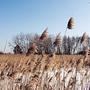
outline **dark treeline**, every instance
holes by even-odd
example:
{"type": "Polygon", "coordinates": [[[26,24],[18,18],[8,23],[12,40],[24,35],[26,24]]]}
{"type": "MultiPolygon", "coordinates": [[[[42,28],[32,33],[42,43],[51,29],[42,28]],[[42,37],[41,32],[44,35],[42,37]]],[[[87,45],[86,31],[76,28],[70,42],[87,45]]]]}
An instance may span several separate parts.
{"type": "MultiPolygon", "coordinates": [[[[55,50],[57,54],[62,54],[60,53],[65,54],[75,54],[79,53],[79,52],[84,50],[85,47],[82,45],[81,45],[79,41],[80,41],[81,37],[73,37],[65,36],[61,38],[62,42],[59,44],[61,44],[59,48],[54,47],[56,48],[54,48],[53,44],[55,40],[55,36],[51,35],[48,37],[48,39],[43,42],[38,41],[38,40],[40,36],[37,34],[25,34],[21,33],[21,34],[16,35],[13,39],[11,44],[9,44],[13,47],[13,51],[14,53],[18,53],[18,51],[21,53],[26,53],[33,43],[37,43],[36,44],[38,48],[38,53],[41,53],[42,51],[46,53],[47,54],[54,52],[54,50],[55,50]]],[[[90,38],[88,38],[88,41],[87,46],[90,47],[90,38]]]]}

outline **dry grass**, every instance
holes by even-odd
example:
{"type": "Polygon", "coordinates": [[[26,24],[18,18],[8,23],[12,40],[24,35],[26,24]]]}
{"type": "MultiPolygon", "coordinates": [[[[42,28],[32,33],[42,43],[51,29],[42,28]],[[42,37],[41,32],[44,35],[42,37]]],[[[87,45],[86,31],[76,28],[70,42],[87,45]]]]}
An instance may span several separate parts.
{"type": "Polygon", "coordinates": [[[29,67],[30,68],[34,67],[34,64],[37,64],[38,62],[42,64],[40,65],[44,65],[46,63],[48,67],[49,68],[54,66],[54,68],[59,68],[63,65],[62,64],[66,64],[63,66],[67,67],[65,66],[69,67],[67,66],[71,63],[70,62],[74,63],[74,62],[79,60],[80,58],[84,58],[84,56],[82,55],[64,55],[60,56],[62,55],[55,55],[55,57],[49,57],[49,55],[43,55],[45,56],[39,55],[34,55],[32,54],[28,56],[24,55],[0,55],[0,68],[5,67],[5,64],[9,64],[13,66],[13,68],[14,66],[16,70],[16,72],[18,67],[18,70],[21,70],[21,68],[27,68],[28,71],[28,65],[29,67]],[[29,66],[30,63],[32,65],[29,66]],[[62,61],[62,56],[63,58],[63,59],[62,61]],[[64,59],[64,63],[63,62],[64,59]],[[16,65],[16,68],[15,66],[16,65]]]}
{"type": "MultiPolygon", "coordinates": [[[[85,68],[88,66],[90,66],[90,57],[89,55],[87,60],[86,57],[82,55],[56,55],[53,57],[48,56],[50,55],[45,55],[45,53],[42,57],[42,55],[37,55],[31,54],[30,56],[22,55],[0,55],[0,90],[77,90],[77,89],[73,89],[78,86],[78,81],[78,79],[77,82],[73,82],[76,80],[75,78],[78,78],[78,74],[80,71],[80,75],[85,75],[87,76],[82,76],[85,77],[90,75],[88,74],[84,74],[85,68]],[[75,74],[74,72],[75,69],[75,74]],[[68,80],[69,77],[69,82],[68,80]],[[64,62],[62,61],[64,60],[64,62]],[[63,60],[62,59],[63,57],[63,60]]],[[[86,82],[84,81],[86,78],[83,79],[83,84],[86,82]]],[[[79,86],[78,89],[78,90],[82,90],[79,88],[79,86]]],[[[88,73],[88,70],[87,72],[88,73]]]]}

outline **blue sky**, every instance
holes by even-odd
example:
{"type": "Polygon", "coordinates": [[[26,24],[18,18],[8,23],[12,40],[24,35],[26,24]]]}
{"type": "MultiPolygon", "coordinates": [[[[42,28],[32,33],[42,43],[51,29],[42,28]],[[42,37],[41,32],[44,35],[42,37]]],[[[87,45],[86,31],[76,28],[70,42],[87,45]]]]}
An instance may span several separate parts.
{"type": "MultiPolygon", "coordinates": [[[[90,0],[0,0],[0,51],[3,51],[3,49],[5,45],[6,41],[9,42],[12,40],[13,36],[14,36],[21,32],[26,33],[36,33],[41,34],[41,33],[45,27],[48,27],[48,32],[51,34],[56,34],[60,32],[63,37],[65,31],[68,20],[71,16],[74,17],[76,25],[75,24],[75,29],[71,30],[68,30],[67,35],[71,36],[73,35],[75,36],[82,35],[83,32],[87,32],[90,36],[90,30],[89,32],[90,26],[90,0]]],[[[9,48],[10,47],[7,47],[7,51],[9,48]]]]}

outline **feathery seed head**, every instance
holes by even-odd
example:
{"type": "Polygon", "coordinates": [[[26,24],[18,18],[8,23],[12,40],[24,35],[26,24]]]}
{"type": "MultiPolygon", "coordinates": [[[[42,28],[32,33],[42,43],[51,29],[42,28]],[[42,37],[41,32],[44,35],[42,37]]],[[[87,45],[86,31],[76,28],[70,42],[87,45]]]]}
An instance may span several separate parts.
{"type": "Polygon", "coordinates": [[[46,28],[42,34],[41,33],[40,40],[44,40],[48,38],[48,30],[47,32],[48,28],[46,28]]]}
{"type": "Polygon", "coordinates": [[[86,31],[81,38],[81,44],[86,45],[87,45],[88,39],[88,34],[87,36],[86,31]]]}
{"type": "Polygon", "coordinates": [[[68,22],[67,27],[69,29],[73,29],[75,25],[74,19],[75,18],[71,17],[68,22]]]}
{"type": "Polygon", "coordinates": [[[57,45],[61,45],[61,39],[60,32],[56,37],[54,44],[54,45],[59,46],[57,45]]]}

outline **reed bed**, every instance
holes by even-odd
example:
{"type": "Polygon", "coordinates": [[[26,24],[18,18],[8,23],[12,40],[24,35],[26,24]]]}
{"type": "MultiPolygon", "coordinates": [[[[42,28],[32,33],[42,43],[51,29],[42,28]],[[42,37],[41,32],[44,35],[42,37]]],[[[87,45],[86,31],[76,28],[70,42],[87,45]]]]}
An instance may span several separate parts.
{"type": "Polygon", "coordinates": [[[0,55],[0,90],[85,90],[85,89],[89,90],[90,82],[90,57],[89,55],[87,59],[85,56],[81,55],[55,55],[55,57],[50,57],[49,55],[45,55],[44,53],[44,56],[40,55],[36,55],[32,54],[30,56],[22,55],[0,55]],[[61,57],[63,57],[64,63],[63,62],[61,57]]]}

